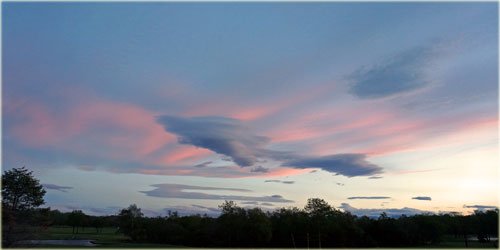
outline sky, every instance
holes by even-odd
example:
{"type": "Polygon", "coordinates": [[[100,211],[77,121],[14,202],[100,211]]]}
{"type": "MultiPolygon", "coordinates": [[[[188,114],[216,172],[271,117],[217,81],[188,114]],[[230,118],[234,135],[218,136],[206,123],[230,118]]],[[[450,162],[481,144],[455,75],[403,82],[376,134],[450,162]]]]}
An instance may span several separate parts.
{"type": "Polygon", "coordinates": [[[384,211],[390,215],[456,211],[462,213],[497,207],[499,202],[498,71],[498,2],[397,3],[337,2],[307,3],[196,3],[152,2],[148,3],[60,2],[2,2],[2,170],[27,166],[47,189],[45,206],[64,211],[79,209],[94,215],[113,214],[135,202],[147,216],[166,215],[169,210],[185,214],[216,214],[224,200],[234,200],[239,206],[271,210],[282,207],[303,207],[309,198],[322,198],[334,207],[358,215],[377,215],[384,211]]]}

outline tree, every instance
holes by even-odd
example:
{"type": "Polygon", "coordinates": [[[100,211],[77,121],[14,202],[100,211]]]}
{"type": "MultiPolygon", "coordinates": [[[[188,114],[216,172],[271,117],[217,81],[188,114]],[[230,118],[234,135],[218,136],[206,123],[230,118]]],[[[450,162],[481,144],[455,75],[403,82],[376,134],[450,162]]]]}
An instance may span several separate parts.
{"type": "Polygon", "coordinates": [[[73,210],[68,216],[68,225],[72,226],[72,232],[74,235],[75,231],[75,227],[76,229],[76,234],[78,234],[78,228],[83,226],[86,215],[80,210],[73,210]]]}
{"type": "Polygon", "coordinates": [[[20,168],[15,168],[5,171],[2,177],[2,203],[3,209],[7,209],[14,211],[28,210],[44,204],[44,200],[43,198],[46,192],[41,184],[40,184],[38,179],[34,178],[33,173],[24,167],[20,168]]]}
{"type": "Polygon", "coordinates": [[[43,198],[46,192],[43,187],[33,175],[33,173],[24,167],[21,168],[15,168],[5,171],[2,176],[2,230],[3,234],[2,241],[2,245],[6,247],[10,246],[14,241],[26,239],[32,237],[33,232],[33,227],[28,225],[33,224],[33,218],[36,217],[36,210],[34,209],[45,203],[43,198]]]}
{"type": "Polygon", "coordinates": [[[120,230],[126,235],[130,237],[134,241],[142,240],[145,236],[145,231],[144,226],[142,222],[143,214],[140,208],[138,208],[136,204],[132,204],[126,209],[122,209],[119,214],[120,230]]]}

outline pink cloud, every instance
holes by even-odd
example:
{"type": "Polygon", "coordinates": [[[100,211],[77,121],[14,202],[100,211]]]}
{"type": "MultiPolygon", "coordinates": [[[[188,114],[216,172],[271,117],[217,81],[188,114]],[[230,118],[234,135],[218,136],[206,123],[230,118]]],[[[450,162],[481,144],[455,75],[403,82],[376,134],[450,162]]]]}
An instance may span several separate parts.
{"type": "Polygon", "coordinates": [[[192,162],[203,158],[214,153],[207,149],[190,146],[179,145],[175,148],[160,158],[159,162],[165,164],[179,164],[184,163],[188,161],[192,162]]]}
{"type": "MultiPolygon", "coordinates": [[[[30,147],[50,147],[77,153],[103,156],[115,158],[142,159],[169,144],[176,143],[175,136],[166,132],[161,125],[157,124],[155,120],[155,114],[140,107],[130,104],[109,101],[91,96],[84,101],[71,102],[67,107],[55,108],[35,100],[31,100],[20,103],[15,103],[16,112],[9,112],[9,120],[12,124],[8,128],[10,133],[21,143],[30,147]]],[[[72,99],[69,96],[65,98],[72,99]]]]}
{"type": "Polygon", "coordinates": [[[260,99],[258,103],[250,102],[250,104],[246,104],[240,100],[234,99],[230,97],[226,96],[222,98],[218,97],[204,102],[188,109],[184,114],[186,116],[223,116],[245,121],[253,121],[269,117],[272,115],[293,107],[306,103],[328,93],[333,90],[334,86],[333,84],[327,84],[325,85],[310,87],[310,86],[306,89],[299,89],[292,95],[283,95],[280,97],[267,100],[260,99]],[[227,104],[231,102],[231,106],[227,104]]]}

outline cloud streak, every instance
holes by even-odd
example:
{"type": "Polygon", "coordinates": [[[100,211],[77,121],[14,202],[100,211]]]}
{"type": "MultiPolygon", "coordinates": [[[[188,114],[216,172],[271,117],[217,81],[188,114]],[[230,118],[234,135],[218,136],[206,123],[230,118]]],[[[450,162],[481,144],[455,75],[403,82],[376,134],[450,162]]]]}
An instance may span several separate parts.
{"type": "MultiPolygon", "coordinates": [[[[266,148],[271,140],[267,137],[256,135],[251,133],[249,128],[240,121],[232,118],[214,116],[196,117],[188,118],[172,116],[160,116],[156,119],[169,132],[177,135],[179,143],[192,145],[198,147],[204,148],[229,157],[237,164],[242,167],[252,166],[263,159],[270,159],[282,162],[280,166],[303,169],[312,168],[320,168],[326,171],[350,177],[359,176],[367,176],[382,173],[382,168],[367,161],[365,154],[338,154],[322,156],[305,156],[292,152],[287,152],[272,150],[266,148]]],[[[267,170],[261,166],[257,166],[250,171],[253,172],[264,172],[267,170]]]]}
{"type": "Polygon", "coordinates": [[[152,197],[167,198],[193,199],[212,200],[229,200],[248,201],[267,202],[290,203],[294,201],[286,199],[280,195],[262,196],[251,196],[233,195],[229,195],[209,194],[201,192],[187,191],[188,190],[207,190],[222,191],[245,192],[252,192],[246,189],[230,188],[209,187],[199,186],[195,186],[176,184],[157,184],[151,185],[155,189],[148,191],[140,191],[140,192],[152,197]]]}
{"type": "Polygon", "coordinates": [[[286,184],[293,184],[296,182],[294,181],[289,181],[273,180],[265,180],[265,182],[281,183],[286,184]]]}
{"type": "Polygon", "coordinates": [[[412,199],[417,200],[431,201],[432,200],[431,197],[425,196],[419,196],[415,197],[412,197],[412,199]]]}
{"type": "Polygon", "coordinates": [[[297,159],[291,160],[283,163],[282,166],[288,166],[300,168],[320,168],[326,171],[331,172],[350,177],[359,176],[365,176],[382,173],[382,168],[374,164],[370,163],[366,160],[366,155],[362,154],[335,154],[337,155],[332,155],[320,157],[297,157],[297,159]]]}
{"type": "Polygon", "coordinates": [[[178,142],[182,144],[188,144],[208,149],[220,154],[228,156],[236,163],[241,166],[250,166],[256,163],[260,155],[262,155],[261,148],[270,141],[267,137],[257,136],[247,132],[249,129],[242,125],[238,120],[230,118],[213,116],[186,118],[171,116],[160,116],[156,120],[164,126],[166,130],[176,134],[178,137],[178,142]]]}
{"type": "Polygon", "coordinates": [[[252,167],[251,172],[256,172],[265,173],[269,172],[269,168],[265,168],[261,166],[258,166],[253,168],[252,167]]]}
{"type": "Polygon", "coordinates": [[[381,63],[367,67],[360,68],[350,76],[351,84],[350,89],[350,93],[361,98],[379,98],[398,94],[415,90],[426,86],[429,82],[425,77],[424,70],[429,64],[431,59],[435,56],[435,52],[429,47],[418,47],[403,52],[381,63]]]}
{"type": "Polygon", "coordinates": [[[347,198],[351,200],[356,199],[363,199],[374,200],[385,199],[389,199],[392,197],[380,196],[356,196],[354,197],[349,197],[347,198]]]}
{"type": "Polygon", "coordinates": [[[55,190],[63,192],[67,192],[69,190],[73,189],[73,187],[67,186],[61,186],[53,184],[42,184],[44,188],[52,190],[55,190]]]}
{"type": "Polygon", "coordinates": [[[482,211],[485,210],[498,209],[498,206],[482,205],[465,205],[462,207],[467,208],[471,208],[482,211]]]}

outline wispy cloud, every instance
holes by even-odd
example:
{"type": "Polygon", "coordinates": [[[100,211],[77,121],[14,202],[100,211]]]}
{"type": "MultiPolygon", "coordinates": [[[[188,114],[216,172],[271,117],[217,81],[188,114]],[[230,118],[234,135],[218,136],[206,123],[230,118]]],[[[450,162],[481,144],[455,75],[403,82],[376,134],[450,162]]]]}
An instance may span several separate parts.
{"type": "Polygon", "coordinates": [[[294,181],[289,181],[273,180],[265,180],[265,182],[271,182],[278,183],[289,184],[293,184],[296,182],[294,181]]]}
{"type": "Polygon", "coordinates": [[[194,166],[193,167],[199,168],[203,168],[208,166],[208,165],[212,163],[212,161],[208,161],[201,163],[194,166]]]}
{"type": "Polygon", "coordinates": [[[353,197],[348,197],[348,199],[371,199],[369,200],[373,199],[377,199],[375,200],[382,199],[389,199],[392,197],[382,196],[357,196],[353,197]]]}
{"type": "Polygon", "coordinates": [[[417,200],[421,200],[430,201],[432,200],[431,197],[425,196],[418,196],[416,197],[412,197],[412,199],[417,200]]]}
{"type": "Polygon", "coordinates": [[[421,88],[425,86],[429,83],[424,74],[424,69],[429,66],[431,60],[435,55],[434,50],[428,46],[422,46],[405,51],[383,62],[367,67],[360,68],[349,77],[352,82],[349,90],[352,94],[361,98],[377,98],[389,96],[406,92],[421,88]]]}
{"type": "Polygon", "coordinates": [[[73,187],[67,186],[61,186],[53,184],[42,184],[44,188],[48,189],[55,190],[63,192],[67,192],[68,190],[73,189],[73,187]]]}
{"type": "MultiPolygon", "coordinates": [[[[249,128],[240,121],[235,119],[230,118],[213,116],[207,117],[196,117],[188,118],[172,116],[160,116],[156,120],[164,126],[166,130],[177,135],[179,143],[192,145],[208,149],[215,152],[228,156],[238,165],[244,167],[251,166],[264,159],[270,159],[282,162],[281,166],[304,169],[309,168],[320,168],[326,171],[350,177],[357,176],[364,176],[382,173],[382,168],[367,161],[365,154],[338,154],[323,156],[305,156],[292,152],[285,152],[267,149],[266,146],[270,143],[270,139],[266,137],[257,135],[251,133],[249,128]]],[[[262,166],[253,169],[253,172],[261,172],[265,171],[262,166]]]]}
{"type": "Polygon", "coordinates": [[[191,191],[187,190],[211,190],[222,191],[245,192],[252,192],[246,189],[230,188],[209,187],[201,186],[194,186],[178,184],[156,184],[151,186],[155,188],[149,191],[140,191],[140,192],[152,197],[169,198],[194,199],[217,200],[231,200],[248,201],[271,202],[289,203],[294,201],[283,198],[281,195],[261,196],[252,196],[230,195],[209,194],[201,192],[191,191]]]}
{"type": "Polygon", "coordinates": [[[250,166],[256,163],[258,159],[262,154],[262,147],[269,142],[268,138],[251,134],[245,126],[238,120],[230,118],[213,116],[187,118],[172,116],[161,116],[156,119],[164,126],[166,130],[178,135],[178,142],[182,144],[188,144],[208,149],[213,151],[230,157],[236,163],[241,166],[250,166]]]}
{"type": "Polygon", "coordinates": [[[274,182],[279,183],[282,181],[278,180],[266,180],[263,182],[274,182]]]}
{"type": "Polygon", "coordinates": [[[252,167],[251,172],[256,172],[265,173],[269,172],[269,168],[265,168],[261,166],[258,166],[253,168],[252,167]]]}
{"type": "Polygon", "coordinates": [[[377,174],[382,172],[382,168],[374,164],[370,163],[366,160],[366,155],[362,154],[337,154],[333,155],[318,157],[297,157],[296,159],[285,162],[281,165],[302,168],[320,168],[326,171],[335,173],[350,177],[357,176],[365,176],[370,175],[377,174]]]}
{"type": "Polygon", "coordinates": [[[498,206],[484,205],[465,205],[462,207],[467,208],[472,208],[478,210],[485,210],[498,209],[498,206]]]}

